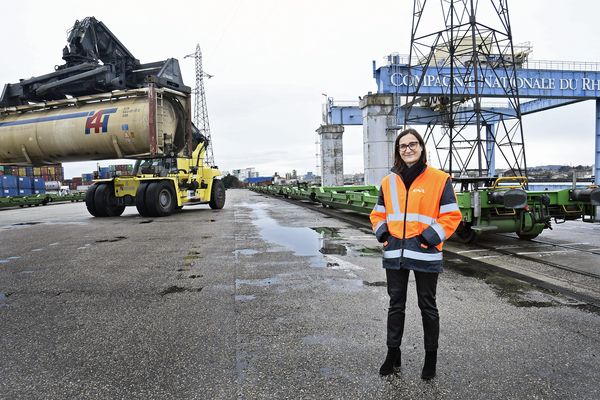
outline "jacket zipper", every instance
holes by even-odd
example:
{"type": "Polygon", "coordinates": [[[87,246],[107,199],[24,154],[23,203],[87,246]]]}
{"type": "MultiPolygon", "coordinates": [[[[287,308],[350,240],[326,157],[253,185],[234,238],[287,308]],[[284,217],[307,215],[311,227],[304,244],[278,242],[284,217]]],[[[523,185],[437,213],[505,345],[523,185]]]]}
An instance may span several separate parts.
{"type": "Polygon", "coordinates": [[[404,213],[403,230],[402,241],[401,250],[400,261],[400,265],[404,264],[403,263],[403,256],[404,252],[406,227],[407,214],[407,210],[409,190],[404,183],[404,182],[401,177],[401,180],[406,189],[406,195],[404,213]]]}
{"type": "MultiPolygon", "coordinates": [[[[402,265],[403,261],[404,248],[405,244],[406,227],[407,213],[408,207],[409,187],[407,188],[401,176],[399,176],[406,190],[406,196],[404,212],[403,231],[401,249],[400,261],[400,265],[402,265]]],[[[416,176],[412,183],[414,184],[415,181],[426,171],[427,167],[426,165],[425,168],[422,170],[420,174],[416,176]]]]}

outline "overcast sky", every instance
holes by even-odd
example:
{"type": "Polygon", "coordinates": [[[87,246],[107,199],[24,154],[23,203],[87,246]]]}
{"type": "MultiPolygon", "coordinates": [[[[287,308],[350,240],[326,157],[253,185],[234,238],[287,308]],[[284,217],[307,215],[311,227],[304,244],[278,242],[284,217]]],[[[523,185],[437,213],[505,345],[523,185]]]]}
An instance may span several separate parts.
{"type": "MultiPolygon", "coordinates": [[[[11,1],[3,4],[0,22],[2,61],[0,65],[0,84],[52,72],[55,65],[63,64],[62,49],[66,44],[67,31],[77,19],[93,16],[102,21],[142,63],[174,57],[180,60],[186,85],[194,87],[194,61],[182,57],[194,52],[197,42],[202,46],[205,71],[213,75],[205,84],[215,159],[221,170],[254,167],[262,175],[281,174],[296,169],[299,173],[316,172],[316,130],[321,122],[321,111],[326,95],[338,100],[354,100],[370,91],[376,92],[376,85],[372,75],[372,59],[382,66],[386,55],[393,52],[409,53],[413,2],[408,0],[380,0],[376,2],[349,0],[262,0],[148,1],[142,2],[105,0],[101,2],[63,1],[11,1]]],[[[554,0],[508,1],[515,44],[528,41],[534,46],[531,59],[600,62],[600,3],[593,0],[570,2],[554,0]]],[[[528,165],[557,164],[593,164],[595,109],[593,100],[526,117],[523,122],[528,165]]],[[[363,171],[362,127],[347,127],[344,136],[344,173],[354,173],[363,171]]],[[[64,164],[66,178],[93,170],[96,162],[64,164]]],[[[439,1],[430,1],[428,7],[439,7],[439,1]]],[[[439,25],[430,31],[442,30],[439,25]]]]}

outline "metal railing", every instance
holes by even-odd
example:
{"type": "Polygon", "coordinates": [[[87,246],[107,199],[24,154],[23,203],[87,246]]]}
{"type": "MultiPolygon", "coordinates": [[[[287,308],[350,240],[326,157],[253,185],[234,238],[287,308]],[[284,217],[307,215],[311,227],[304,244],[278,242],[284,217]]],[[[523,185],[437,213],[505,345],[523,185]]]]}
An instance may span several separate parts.
{"type": "MultiPolygon", "coordinates": [[[[600,71],[600,62],[570,61],[544,60],[526,60],[521,63],[518,63],[518,68],[529,69],[565,70],[576,71],[600,71]]],[[[396,65],[408,65],[409,61],[409,56],[405,54],[393,53],[384,57],[387,66],[396,65]]],[[[412,65],[419,64],[415,62],[412,65]]]]}
{"type": "Polygon", "coordinates": [[[591,62],[569,61],[536,60],[528,60],[523,63],[523,68],[528,69],[537,69],[560,70],[583,71],[600,71],[600,62],[591,62]]]}

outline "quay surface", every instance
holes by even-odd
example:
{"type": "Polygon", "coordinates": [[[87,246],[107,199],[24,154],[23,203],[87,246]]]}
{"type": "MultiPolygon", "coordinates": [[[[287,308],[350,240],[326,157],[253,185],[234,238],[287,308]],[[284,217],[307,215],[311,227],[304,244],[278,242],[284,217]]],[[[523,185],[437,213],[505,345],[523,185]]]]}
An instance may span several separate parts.
{"type": "Polygon", "coordinates": [[[82,203],[51,205],[37,208],[0,210],[0,399],[363,399],[600,399],[600,313],[566,296],[502,275],[481,276],[463,268],[464,260],[447,255],[447,266],[439,281],[438,295],[441,323],[438,375],[430,383],[419,379],[423,358],[422,330],[412,275],[410,281],[401,373],[382,379],[377,371],[385,355],[387,297],[380,249],[371,232],[280,200],[244,190],[228,190],[226,208],[217,212],[203,206],[186,208],[169,218],[142,218],[130,207],[120,218],[91,218],[82,203]]]}

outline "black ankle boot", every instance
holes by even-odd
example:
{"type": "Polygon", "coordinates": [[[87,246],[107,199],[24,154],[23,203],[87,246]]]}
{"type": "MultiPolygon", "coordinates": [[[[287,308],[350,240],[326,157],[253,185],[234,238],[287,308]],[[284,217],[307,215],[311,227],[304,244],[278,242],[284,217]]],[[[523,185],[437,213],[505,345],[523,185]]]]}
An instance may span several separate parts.
{"type": "Polygon", "coordinates": [[[397,347],[388,347],[388,352],[385,360],[379,371],[382,376],[390,375],[400,368],[401,364],[401,350],[397,347]]]}
{"type": "Polygon", "coordinates": [[[422,372],[421,378],[425,380],[429,380],[435,377],[436,373],[437,355],[437,350],[427,351],[426,350],[424,366],[422,372]]]}

